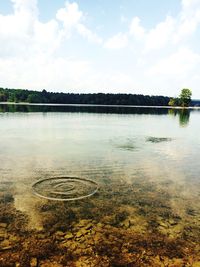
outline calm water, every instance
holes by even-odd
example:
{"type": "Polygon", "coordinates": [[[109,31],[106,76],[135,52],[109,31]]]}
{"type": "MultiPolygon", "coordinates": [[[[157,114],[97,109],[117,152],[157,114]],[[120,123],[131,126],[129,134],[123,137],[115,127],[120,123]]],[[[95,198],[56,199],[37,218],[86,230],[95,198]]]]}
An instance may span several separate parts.
{"type": "Polygon", "coordinates": [[[141,108],[57,106],[30,106],[0,105],[0,249],[0,266],[150,266],[200,266],[200,158],[200,111],[141,108]],[[49,197],[66,199],[73,193],[73,197],[90,194],[98,186],[98,191],[90,197],[74,201],[59,201],[45,199],[34,194],[32,184],[42,179],[48,179],[43,184],[36,184],[40,194],[49,197]],[[75,177],[83,179],[74,181],[67,177],[75,177]],[[62,180],[53,182],[50,178],[57,178],[62,180]],[[54,185],[54,193],[48,188],[54,185]]]}

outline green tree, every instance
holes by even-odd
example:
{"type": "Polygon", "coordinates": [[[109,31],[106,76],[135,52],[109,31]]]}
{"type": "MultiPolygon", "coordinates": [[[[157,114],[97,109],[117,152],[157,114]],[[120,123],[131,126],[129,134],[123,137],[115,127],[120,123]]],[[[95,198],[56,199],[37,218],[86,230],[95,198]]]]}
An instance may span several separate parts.
{"type": "Polygon", "coordinates": [[[27,99],[27,102],[32,103],[41,103],[42,102],[41,99],[40,94],[37,92],[36,92],[29,94],[29,95],[27,99]]]}
{"type": "Polygon", "coordinates": [[[6,95],[2,92],[2,94],[0,91],[0,102],[7,101],[7,99],[6,95]]]}
{"type": "Polygon", "coordinates": [[[183,88],[185,89],[182,89],[180,96],[180,104],[182,107],[186,107],[189,106],[189,105],[191,101],[192,91],[189,89],[183,88]]]}
{"type": "Polygon", "coordinates": [[[168,104],[170,106],[178,106],[180,101],[179,100],[178,98],[171,98],[168,104]]]}

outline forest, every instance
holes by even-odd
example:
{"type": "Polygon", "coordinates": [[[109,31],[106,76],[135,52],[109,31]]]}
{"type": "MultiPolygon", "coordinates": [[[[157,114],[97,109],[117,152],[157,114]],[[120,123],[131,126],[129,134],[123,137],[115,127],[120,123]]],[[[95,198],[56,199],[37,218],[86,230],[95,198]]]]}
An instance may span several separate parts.
{"type": "Polygon", "coordinates": [[[89,94],[91,93],[84,94],[48,92],[46,90],[40,91],[35,91],[19,89],[8,89],[0,88],[0,102],[13,102],[18,103],[22,102],[29,103],[45,103],[68,104],[86,104],[109,105],[135,105],[158,106],[167,106],[170,99],[171,98],[162,96],[153,96],[138,94],[123,94],[99,93],[95,93],[89,94]]]}
{"type": "MultiPolygon", "coordinates": [[[[47,92],[46,90],[38,91],[29,90],[21,89],[16,89],[0,88],[0,102],[27,103],[44,103],[49,104],[47,103],[58,104],[82,104],[105,105],[126,105],[159,106],[168,106],[170,99],[171,101],[170,97],[162,96],[153,96],[138,94],[128,94],[94,93],[86,93],[88,94],[82,93],[81,94],[75,93],[69,93],[47,92]]],[[[200,100],[192,100],[191,105],[194,106],[200,106],[200,100]]]]}

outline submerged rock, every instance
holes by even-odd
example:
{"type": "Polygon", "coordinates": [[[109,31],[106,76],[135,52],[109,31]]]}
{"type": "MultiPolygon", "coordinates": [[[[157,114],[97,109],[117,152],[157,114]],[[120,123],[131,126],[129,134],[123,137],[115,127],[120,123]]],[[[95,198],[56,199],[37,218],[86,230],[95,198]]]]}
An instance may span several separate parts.
{"type": "Polygon", "coordinates": [[[7,236],[7,231],[6,233],[5,229],[0,229],[0,241],[4,240],[7,236]]]}
{"type": "Polygon", "coordinates": [[[128,228],[131,226],[131,223],[129,219],[127,219],[122,223],[120,224],[127,229],[128,228]]]}
{"type": "Polygon", "coordinates": [[[7,228],[8,224],[6,223],[0,223],[0,228],[7,228]]]}
{"type": "Polygon", "coordinates": [[[92,223],[88,223],[85,227],[86,230],[88,230],[92,228],[93,226],[93,224],[92,223]]]}
{"type": "Polygon", "coordinates": [[[37,267],[38,263],[38,262],[37,258],[31,258],[30,263],[30,267],[37,267]]]}
{"type": "Polygon", "coordinates": [[[0,250],[7,250],[12,249],[12,246],[9,240],[5,239],[7,240],[2,241],[0,244],[0,250]]]}
{"type": "Polygon", "coordinates": [[[57,240],[64,240],[64,237],[65,233],[61,231],[57,231],[55,234],[56,241],[57,240]]]}
{"type": "Polygon", "coordinates": [[[84,228],[80,229],[76,234],[76,238],[79,238],[89,233],[89,230],[87,230],[84,228]]]}

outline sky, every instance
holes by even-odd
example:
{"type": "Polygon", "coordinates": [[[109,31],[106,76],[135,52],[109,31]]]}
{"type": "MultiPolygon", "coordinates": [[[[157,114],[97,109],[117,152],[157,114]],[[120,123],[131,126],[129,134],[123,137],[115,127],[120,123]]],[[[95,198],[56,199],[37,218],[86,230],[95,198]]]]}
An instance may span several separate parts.
{"type": "Polygon", "coordinates": [[[166,1],[154,0],[94,0],[67,0],[0,0],[0,87],[9,88],[18,88],[40,90],[44,89],[55,92],[94,93],[98,92],[109,93],[124,93],[158,95],[163,95],[175,97],[179,95],[182,88],[190,88],[193,93],[193,98],[200,99],[200,0],[170,0],[166,1]]]}

